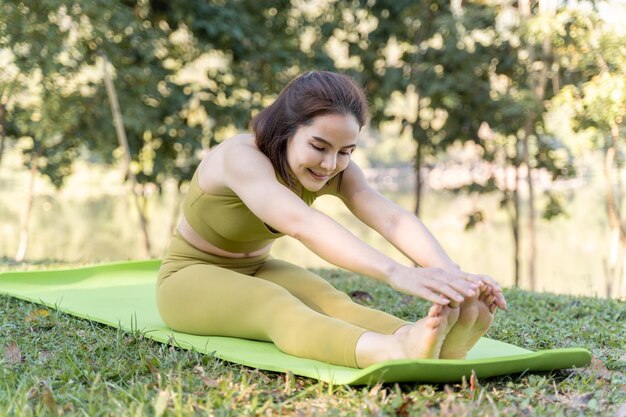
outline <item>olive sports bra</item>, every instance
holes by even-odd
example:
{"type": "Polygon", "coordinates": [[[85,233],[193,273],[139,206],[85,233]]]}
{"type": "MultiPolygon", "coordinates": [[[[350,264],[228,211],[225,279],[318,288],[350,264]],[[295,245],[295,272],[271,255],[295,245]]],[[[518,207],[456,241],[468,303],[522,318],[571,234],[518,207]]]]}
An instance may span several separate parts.
{"type": "MultiPolygon", "coordinates": [[[[198,173],[197,169],[190,183],[189,189],[182,205],[184,214],[187,221],[196,233],[208,242],[224,250],[237,253],[251,252],[265,248],[272,240],[285,235],[270,228],[249,209],[235,193],[229,190],[219,194],[210,194],[205,192],[200,188],[198,180],[198,173]]],[[[300,186],[299,188],[300,198],[308,205],[312,204],[317,195],[300,186]]]]}

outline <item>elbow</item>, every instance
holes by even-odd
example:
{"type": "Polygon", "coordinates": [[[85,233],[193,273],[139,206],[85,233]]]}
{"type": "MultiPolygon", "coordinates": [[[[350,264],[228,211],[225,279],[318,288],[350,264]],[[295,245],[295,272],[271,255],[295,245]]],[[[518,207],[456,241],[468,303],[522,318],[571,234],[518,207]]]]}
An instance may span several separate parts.
{"type": "Polygon", "coordinates": [[[283,229],[283,233],[299,241],[303,242],[308,239],[312,231],[316,229],[314,225],[317,214],[314,209],[310,209],[287,217],[285,222],[285,226],[283,229]]]}
{"type": "Polygon", "coordinates": [[[403,215],[406,213],[400,212],[393,212],[382,225],[381,235],[387,238],[391,238],[401,231],[402,229],[403,215]]]}

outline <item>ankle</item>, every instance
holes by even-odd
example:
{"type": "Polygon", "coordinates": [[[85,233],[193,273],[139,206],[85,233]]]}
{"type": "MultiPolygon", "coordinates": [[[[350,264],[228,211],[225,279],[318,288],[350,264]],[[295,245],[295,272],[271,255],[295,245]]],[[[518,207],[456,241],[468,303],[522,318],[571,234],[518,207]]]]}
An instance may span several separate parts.
{"type": "Polygon", "coordinates": [[[393,334],[394,335],[398,335],[407,332],[411,328],[412,324],[407,324],[398,328],[393,334]]]}
{"type": "Polygon", "coordinates": [[[393,359],[402,359],[401,349],[400,336],[390,335],[385,335],[373,332],[366,332],[358,339],[356,347],[356,359],[358,368],[364,368],[374,364],[393,359]]]}

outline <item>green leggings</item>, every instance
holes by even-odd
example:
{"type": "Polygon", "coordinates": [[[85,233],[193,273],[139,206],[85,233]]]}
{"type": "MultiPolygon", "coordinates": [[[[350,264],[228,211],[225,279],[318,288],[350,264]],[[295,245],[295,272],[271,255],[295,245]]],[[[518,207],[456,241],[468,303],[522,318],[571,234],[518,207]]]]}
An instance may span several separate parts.
{"type": "Polygon", "coordinates": [[[358,338],[367,330],[390,335],[408,322],[386,313],[356,304],[344,293],[336,289],[324,279],[305,269],[284,261],[274,259],[266,255],[252,258],[236,259],[211,255],[196,249],[177,234],[173,238],[160,270],[157,288],[157,306],[162,319],[172,330],[193,334],[238,337],[272,342],[282,351],[292,355],[344,366],[357,367],[355,351],[358,338]]]}

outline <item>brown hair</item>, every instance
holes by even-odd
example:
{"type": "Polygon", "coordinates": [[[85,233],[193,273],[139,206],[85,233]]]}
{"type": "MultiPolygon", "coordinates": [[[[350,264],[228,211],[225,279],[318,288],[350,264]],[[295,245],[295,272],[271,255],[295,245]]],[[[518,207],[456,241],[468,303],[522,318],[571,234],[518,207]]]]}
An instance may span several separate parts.
{"type": "Polygon", "coordinates": [[[368,106],[364,90],[351,78],[345,75],[326,71],[312,71],[298,77],[290,82],[280,93],[274,102],[255,116],[251,121],[250,126],[255,135],[257,146],[271,161],[276,171],[288,186],[292,186],[287,160],[287,142],[295,133],[299,126],[312,123],[314,117],[327,114],[353,115],[357,120],[359,127],[363,127],[366,121],[368,106]]]}

